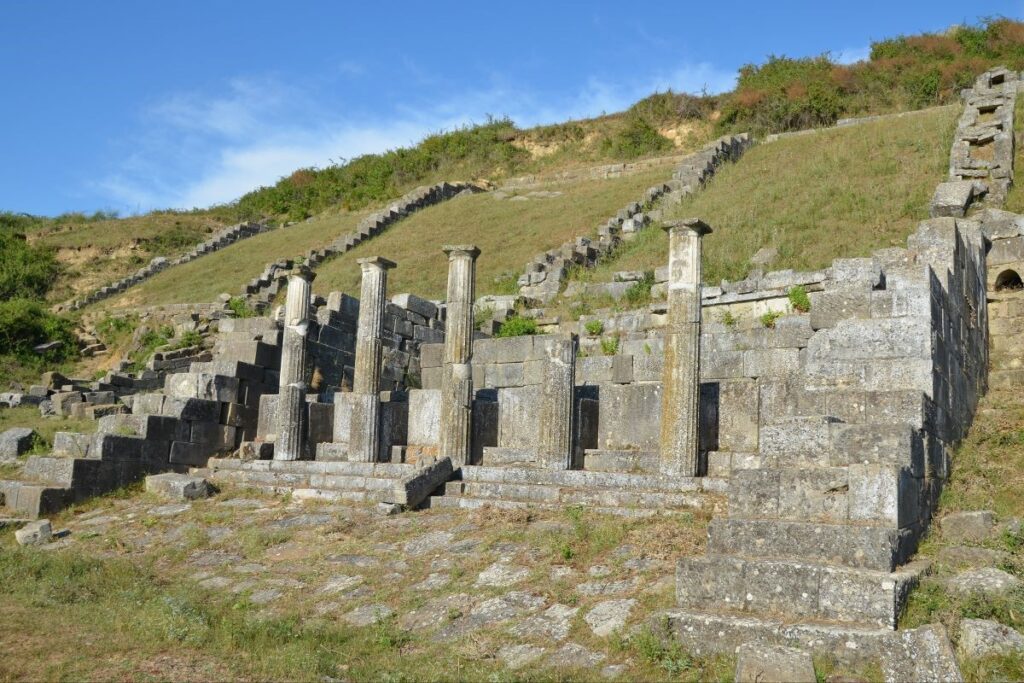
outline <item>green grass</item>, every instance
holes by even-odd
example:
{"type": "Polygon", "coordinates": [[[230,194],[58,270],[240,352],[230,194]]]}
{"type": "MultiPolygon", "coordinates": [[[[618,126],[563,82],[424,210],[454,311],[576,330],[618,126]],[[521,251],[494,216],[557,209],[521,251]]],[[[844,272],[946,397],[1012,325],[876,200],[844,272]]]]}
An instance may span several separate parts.
{"type": "Polygon", "coordinates": [[[594,235],[597,225],[631,202],[639,199],[646,188],[669,179],[671,166],[665,166],[617,178],[554,184],[547,188],[563,192],[562,196],[524,201],[496,200],[489,193],[462,197],[423,210],[400,222],[381,235],[322,265],[313,286],[318,294],[338,290],[358,295],[360,272],[355,259],[378,254],[397,262],[398,267],[389,273],[389,291],[394,292],[412,292],[429,298],[444,298],[447,278],[447,260],[440,248],[446,244],[475,244],[482,250],[477,265],[477,295],[507,292],[509,279],[514,282],[532,256],[580,235],[594,235]]]}
{"type": "MultiPolygon", "coordinates": [[[[744,278],[750,268],[749,259],[760,247],[777,247],[780,257],[770,268],[808,270],[827,267],[834,258],[864,256],[881,247],[902,246],[919,221],[928,217],[928,205],[936,185],[947,177],[949,151],[959,107],[953,106],[913,116],[782,139],[750,149],[738,163],[722,167],[707,187],[673,210],[670,218],[702,217],[715,231],[703,240],[704,283],[744,278]]],[[[582,276],[608,282],[615,270],[652,270],[667,263],[667,237],[661,229],[646,229],[618,252],[617,256],[582,276]]]]}
{"type": "Polygon", "coordinates": [[[296,258],[311,249],[325,246],[336,238],[352,231],[364,214],[335,211],[327,213],[312,220],[252,237],[186,264],[172,267],[122,294],[97,305],[106,308],[118,308],[176,303],[212,302],[221,293],[238,294],[245,283],[259,274],[266,264],[282,258],[296,258]]]}
{"type": "MultiPolygon", "coordinates": [[[[1024,408],[1015,390],[993,389],[983,398],[970,432],[953,457],[951,476],[941,497],[938,518],[953,512],[992,509],[1000,521],[1024,516],[1024,498],[1020,494],[1024,481],[1024,408]]],[[[946,590],[944,580],[957,570],[939,559],[930,575],[923,578],[919,587],[911,594],[906,611],[900,622],[901,628],[913,628],[927,623],[942,622],[955,640],[958,636],[961,620],[965,618],[991,619],[1021,631],[1024,627],[1024,589],[1017,589],[999,597],[986,597],[979,594],[959,595],[946,590]]],[[[965,679],[970,681],[1021,680],[1024,673],[1024,655],[1017,654],[961,662],[965,679]]],[[[976,544],[1006,554],[997,567],[1024,579],[1024,538],[1006,532],[976,544]]],[[[936,561],[941,550],[962,544],[945,538],[940,524],[932,527],[918,554],[936,561]]]]}
{"type": "Polygon", "coordinates": [[[6,408],[0,409],[0,433],[14,427],[27,427],[35,429],[48,446],[52,444],[54,434],[59,431],[66,431],[86,433],[91,433],[95,431],[97,426],[97,421],[85,419],[78,420],[70,418],[52,417],[43,418],[36,406],[20,406],[15,408],[6,408]]]}

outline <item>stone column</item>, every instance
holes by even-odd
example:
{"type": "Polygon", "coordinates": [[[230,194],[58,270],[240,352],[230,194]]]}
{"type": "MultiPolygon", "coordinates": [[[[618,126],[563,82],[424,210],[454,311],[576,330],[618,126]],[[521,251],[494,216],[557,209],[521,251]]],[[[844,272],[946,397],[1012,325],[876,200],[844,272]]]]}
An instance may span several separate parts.
{"type": "Polygon", "coordinates": [[[541,387],[542,395],[540,426],[539,461],[545,468],[560,470],[570,469],[572,465],[573,443],[573,401],[575,362],[578,342],[575,334],[544,341],[547,358],[544,368],[541,387]]]}
{"type": "Polygon", "coordinates": [[[379,257],[357,259],[362,271],[361,292],[356,344],[353,390],[351,397],[353,411],[352,415],[348,456],[350,461],[373,462],[379,460],[379,417],[380,411],[379,390],[382,365],[382,343],[381,338],[386,300],[387,271],[396,266],[392,261],[379,257]]]}
{"type": "Polygon", "coordinates": [[[700,334],[701,320],[701,238],[712,231],[709,225],[695,218],[669,223],[664,227],[669,234],[668,322],[664,339],[664,362],[660,441],[660,467],[664,474],[686,477],[697,476],[699,463],[700,334]]]}
{"type": "Polygon", "coordinates": [[[475,271],[475,262],[480,252],[474,245],[444,246],[443,249],[449,259],[449,273],[447,289],[447,311],[445,327],[445,341],[442,377],[439,456],[449,456],[455,468],[469,463],[471,448],[471,422],[473,393],[471,360],[474,329],[475,271]]]}
{"type": "Polygon", "coordinates": [[[310,321],[310,297],[311,283],[315,276],[312,270],[303,265],[294,269],[290,275],[284,314],[284,328],[282,341],[276,440],[274,450],[274,460],[299,460],[304,455],[305,441],[305,398],[307,386],[306,367],[306,343],[310,321]]]}

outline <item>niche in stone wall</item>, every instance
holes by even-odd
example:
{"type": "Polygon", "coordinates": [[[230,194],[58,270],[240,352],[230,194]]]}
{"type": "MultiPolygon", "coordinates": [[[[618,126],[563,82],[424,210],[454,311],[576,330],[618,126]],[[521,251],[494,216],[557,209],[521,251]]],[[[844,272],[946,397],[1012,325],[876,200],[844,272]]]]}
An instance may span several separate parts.
{"type": "Polygon", "coordinates": [[[999,274],[995,281],[995,291],[1011,291],[1024,289],[1024,282],[1018,272],[1012,269],[1006,269],[999,274]]]}

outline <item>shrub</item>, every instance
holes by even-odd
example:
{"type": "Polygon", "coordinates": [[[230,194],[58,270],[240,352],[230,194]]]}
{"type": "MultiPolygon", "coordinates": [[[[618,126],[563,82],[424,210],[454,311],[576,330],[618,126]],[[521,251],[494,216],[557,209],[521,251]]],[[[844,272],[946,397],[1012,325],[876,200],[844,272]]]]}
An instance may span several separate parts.
{"type": "Polygon", "coordinates": [[[651,298],[651,290],[654,284],[654,273],[650,271],[645,272],[642,280],[636,282],[626,289],[624,296],[625,300],[630,306],[637,306],[648,303],[651,298]]]}
{"type": "Polygon", "coordinates": [[[618,337],[607,337],[600,340],[601,347],[603,355],[614,355],[618,353],[619,345],[620,341],[618,337]]]}
{"type": "Polygon", "coordinates": [[[47,311],[39,302],[26,299],[13,299],[0,302],[0,355],[11,355],[28,364],[39,364],[43,362],[61,362],[72,357],[77,350],[77,345],[70,322],[47,311]],[[59,346],[42,354],[35,353],[34,346],[53,341],[60,342],[59,346]]]}
{"type": "Polygon", "coordinates": [[[776,321],[784,314],[779,311],[769,311],[761,316],[760,321],[765,328],[773,329],[776,325],[776,321]]]}
{"type": "Polygon", "coordinates": [[[587,322],[584,326],[589,335],[595,336],[599,335],[603,332],[604,328],[603,321],[596,319],[587,322]]]}
{"type": "Polygon", "coordinates": [[[803,286],[799,285],[789,288],[788,297],[790,302],[795,311],[803,313],[809,312],[811,308],[811,303],[806,290],[803,286]]]}
{"type": "Polygon", "coordinates": [[[734,328],[737,325],[738,321],[737,319],[731,311],[725,310],[720,314],[719,321],[726,326],[730,328],[734,328]]]}
{"type": "Polygon", "coordinates": [[[672,142],[660,134],[654,126],[642,117],[636,116],[629,116],[624,128],[602,141],[602,153],[617,158],[634,158],[667,150],[673,147],[672,142]]]}
{"type": "Polygon", "coordinates": [[[227,303],[227,307],[233,314],[235,318],[249,318],[259,316],[258,312],[250,306],[244,297],[231,297],[227,303]]]}
{"type": "Polygon", "coordinates": [[[20,235],[8,230],[0,230],[0,300],[7,300],[19,298],[28,299],[42,298],[49,290],[60,269],[51,250],[31,247],[20,235]]]}
{"type": "Polygon", "coordinates": [[[512,337],[528,335],[533,335],[537,333],[537,324],[535,320],[516,315],[508,318],[501,325],[496,335],[498,337],[512,337]]]}

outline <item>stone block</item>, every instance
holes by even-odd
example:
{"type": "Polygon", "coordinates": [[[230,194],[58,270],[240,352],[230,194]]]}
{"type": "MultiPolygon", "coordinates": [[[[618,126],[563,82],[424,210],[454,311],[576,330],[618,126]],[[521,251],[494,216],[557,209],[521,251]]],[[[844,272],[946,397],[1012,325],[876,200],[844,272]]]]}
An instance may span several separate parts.
{"type": "Polygon", "coordinates": [[[662,390],[660,384],[605,384],[600,387],[600,400],[598,434],[598,448],[602,450],[623,451],[658,451],[660,447],[660,431],[662,390]]]}
{"type": "Polygon", "coordinates": [[[0,461],[7,460],[12,460],[22,455],[31,449],[39,438],[38,434],[34,429],[22,427],[15,427],[0,433],[0,461]]]}
{"type": "Polygon", "coordinates": [[[842,523],[847,519],[849,506],[848,483],[848,474],[846,468],[819,468],[795,469],[787,467],[779,471],[779,490],[778,517],[782,519],[809,521],[834,522],[842,523]]]}
{"type": "Polygon", "coordinates": [[[748,350],[742,352],[743,364],[743,376],[750,377],[783,377],[796,373],[800,368],[800,353],[798,349],[787,348],[783,349],[748,350]]]}
{"type": "Polygon", "coordinates": [[[168,459],[171,464],[185,465],[197,467],[202,467],[206,465],[209,458],[214,454],[215,450],[208,445],[188,442],[175,441],[170,444],[170,451],[168,459]]]}
{"type": "Polygon", "coordinates": [[[759,418],[759,394],[757,382],[753,380],[724,380],[719,382],[718,399],[718,449],[725,451],[753,452],[758,450],[759,418]]]}
{"type": "Polygon", "coordinates": [[[408,441],[410,445],[423,446],[438,446],[440,437],[440,390],[409,390],[409,412],[408,441]]]}
{"type": "Polygon", "coordinates": [[[51,541],[53,534],[51,522],[45,519],[41,519],[27,524],[20,529],[15,531],[15,539],[18,544],[24,546],[32,546],[43,545],[51,541]]]}
{"type": "Polygon", "coordinates": [[[581,385],[597,384],[611,381],[612,373],[612,357],[606,356],[585,356],[577,359],[576,363],[575,378],[575,385],[581,385]]]}
{"type": "Polygon", "coordinates": [[[51,395],[49,400],[56,415],[66,417],[71,415],[72,407],[75,405],[83,402],[82,393],[75,391],[60,391],[51,395]]]}
{"type": "Polygon", "coordinates": [[[91,443],[93,438],[91,434],[84,434],[69,432],[57,432],[54,436],[51,452],[56,456],[75,458],[84,458],[89,457],[91,443]]]}
{"type": "Polygon", "coordinates": [[[849,466],[849,516],[852,521],[861,522],[871,522],[891,525],[897,528],[902,528],[917,522],[919,514],[920,482],[911,475],[909,469],[882,465],[868,465],[856,464],[849,466]]]}
{"type": "Polygon", "coordinates": [[[442,343],[432,344],[422,344],[420,347],[420,365],[424,370],[428,368],[441,368],[443,360],[443,352],[444,348],[442,343]]]}
{"type": "Polygon", "coordinates": [[[784,646],[754,642],[742,645],[737,649],[736,670],[734,679],[736,683],[813,683],[817,680],[811,655],[803,650],[784,646]]]}
{"type": "Polygon", "coordinates": [[[989,538],[995,530],[995,514],[991,511],[983,510],[947,514],[941,519],[940,524],[944,540],[951,542],[980,542],[989,538]]]}
{"type": "Polygon", "coordinates": [[[166,473],[146,477],[145,484],[145,490],[173,500],[195,500],[208,497],[212,494],[212,488],[205,478],[176,473],[166,473]]]}
{"type": "Polygon", "coordinates": [[[401,293],[393,296],[391,300],[393,304],[407,310],[412,311],[426,318],[433,318],[437,316],[437,306],[432,302],[408,293],[401,293]]]}
{"type": "Polygon", "coordinates": [[[505,363],[490,363],[485,366],[485,387],[492,388],[519,387],[524,386],[524,364],[521,362],[509,362],[505,363]]]}
{"type": "Polygon", "coordinates": [[[196,398],[183,398],[165,397],[159,413],[164,416],[177,418],[186,421],[195,421],[218,422],[221,417],[221,403],[216,401],[196,398]]]}
{"type": "Polygon", "coordinates": [[[525,448],[536,448],[539,441],[542,394],[540,386],[531,387],[506,388],[498,390],[498,438],[497,445],[502,448],[520,449],[525,448]]]}
{"type": "Polygon", "coordinates": [[[777,518],[779,510],[780,482],[780,474],[779,470],[757,469],[755,470],[737,470],[733,472],[728,491],[729,515],[735,518],[777,518]]]}
{"type": "Polygon", "coordinates": [[[942,183],[937,186],[930,204],[930,216],[934,218],[941,217],[964,217],[969,206],[974,196],[974,181],[951,181],[942,183]]]}
{"type": "Polygon", "coordinates": [[[1012,628],[994,621],[967,618],[961,621],[958,651],[961,657],[968,658],[978,658],[996,655],[1004,656],[1024,652],[1024,636],[1012,628]]]}
{"type": "Polygon", "coordinates": [[[809,296],[811,303],[811,308],[809,316],[810,325],[815,330],[824,329],[833,327],[841,321],[852,318],[871,318],[871,303],[873,294],[882,294],[882,292],[837,290],[833,291],[812,292],[809,296]]]}
{"type": "Polygon", "coordinates": [[[681,558],[677,563],[676,574],[676,598],[678,606],[686,608],[720,608],[729,611],[741,611],[746,603],[746,593],[743,576],[744,561],[735,558],[706,556],[681,558]]]}

